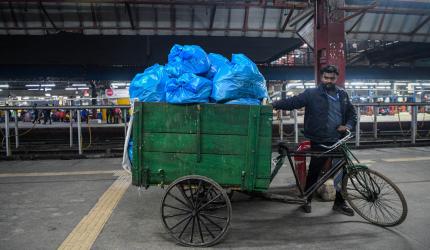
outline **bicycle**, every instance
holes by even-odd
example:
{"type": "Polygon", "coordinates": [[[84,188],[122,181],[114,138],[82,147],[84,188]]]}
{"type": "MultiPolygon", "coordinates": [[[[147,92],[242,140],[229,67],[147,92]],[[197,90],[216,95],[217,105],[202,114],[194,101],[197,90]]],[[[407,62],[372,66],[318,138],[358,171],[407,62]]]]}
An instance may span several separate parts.
{"type": "Polygon", "coordinates": [[[319,145],[328,150],[320,153],[310,152],[290,152],[285,142],[280,142],[278,150],[279,156],[275,159],[276,164],[271,176],[273,180],[287,157],[293,172],[297,187],[300,193],[297,198],[287,200],[303,203],[320,187],[330,178],[334,176],[339,171],[343,171],[344,175],[342,181],[342,189],[341,193],[344,198],[350,205],[356,213],[366,220],[373,224],[385,227],[395,226],[401,224],[406,218],[408,210],[406,200],[398,187],[389,179],[380,173],[367,167],[361,163],[348,147],[346,142],[354,136],[348,130],[346,136],[330,146],[319,145]],[[325,156],[340,159],[332,168],[321,176],[317,182],[306,191],[302,189],[296,172],[294,166],[291,156],[325,156]]]}

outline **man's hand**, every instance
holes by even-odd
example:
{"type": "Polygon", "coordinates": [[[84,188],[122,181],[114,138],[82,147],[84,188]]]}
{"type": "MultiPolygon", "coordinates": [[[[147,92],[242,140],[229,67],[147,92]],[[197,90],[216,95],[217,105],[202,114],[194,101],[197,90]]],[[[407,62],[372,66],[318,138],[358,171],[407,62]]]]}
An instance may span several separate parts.
{"type": "Polygon", "coordinates": [[[346,126],[340,125],[339,127],[338,125],[337,131],[341,133],[345,132],[350,129],[350,128],[346,126]]]}

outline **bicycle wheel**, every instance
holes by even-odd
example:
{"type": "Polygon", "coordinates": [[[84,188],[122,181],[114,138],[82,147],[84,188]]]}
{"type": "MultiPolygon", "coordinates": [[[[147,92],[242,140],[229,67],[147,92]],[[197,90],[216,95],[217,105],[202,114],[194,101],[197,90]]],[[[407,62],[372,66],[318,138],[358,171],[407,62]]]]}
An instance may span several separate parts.
{"type": "Polygon", "coordinates": [[[161,216],[163,224],[166,229],[175,240],[181,245],[195,247],[205,247],[214,245],[224,238],[230,226],[231,215],[232,211],[231,204],[225,190],[213,180],[203,176],[192,175],[183,177],[178,179],[169,185],[161,201],[161,216]]]}
{"type": "Polygon", "coordinates": [[[401,191],[393,182],[383,175],[375,171],[365,168],[352,170],[343,180],[342,187],[344,197],[355,211],[366,220],[374,224],[385,227],[395,226],[401,224],[406,218],[408,209],[406,201],[401,191]]]}

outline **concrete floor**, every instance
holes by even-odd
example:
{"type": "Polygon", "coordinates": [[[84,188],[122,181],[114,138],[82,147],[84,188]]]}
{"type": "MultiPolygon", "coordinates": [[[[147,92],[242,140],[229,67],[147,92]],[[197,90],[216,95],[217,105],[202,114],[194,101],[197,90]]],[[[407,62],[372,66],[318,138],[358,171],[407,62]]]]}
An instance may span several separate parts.
{"type": "MultiPolygon", "coordinates": [[[[304,215],[297,205],[250,198],[244,195],[235,195],[232,202],[233,210],[232,224],[226,239],[212,248],[221,249],[409,249],[430,249],[430,192],[430,147],[414,148],[376,149],[355,151],[358,157],[368,163],[372,168],[381,172],[397,183],[408,201],[409,213],[405,223],[393,228],[383,228],[369,224],[358,216],[349,217],[331,212],[331,202],[313,202],[313,213],[304,215]]],[[[85,159],[87,160],[9,161],[0,162],[0,249],[56,249],[97,202],[102,195],[117,178],[113,172],[120,169],[120,159],[85,159]]],[[[161,188],[153,186],[146,191],[130,185],[122,197],[112,214],[93,244],[91,249],[185,249],[176,244],[163,229],[159,217],[159,203],[163,193],[161,188]]],[[[291,184],[291,169],[282,168],[272,185],[273,190],[279,190],[291,184]]]]}

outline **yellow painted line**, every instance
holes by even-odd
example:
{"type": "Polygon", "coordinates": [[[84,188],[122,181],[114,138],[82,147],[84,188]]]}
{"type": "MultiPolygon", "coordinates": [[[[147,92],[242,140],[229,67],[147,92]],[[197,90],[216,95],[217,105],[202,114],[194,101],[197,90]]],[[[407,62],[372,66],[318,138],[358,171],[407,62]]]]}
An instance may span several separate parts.
{"type": "Polygon", "coordinates": [[[123,172],[126,173],[124,170],[107,170],[105,171],[79,171],[59,172],[45,172],[17,173],[8,173],[0,174],[0,178],[5,177],[34,177],[53,176],[60,176],[81,175],[85,175],[106,174],[112,174],[116,176],[122,175],[123,172]]]}
{"type": "Polygon", "coordinates": [[[409,158],[396,158],[386,159],[382,159],[383,161],[390,162],[402,162],[413,161],[430,160],[430,157],[413,157],[409,158]]]}
{"type": "Polygon", "coordinates": [[[114,209],[129,186],[131,182],[131,176],[124,172],[108,189],[99,199],[95,205],[73,230],[59,247],[58,250],[75,249],[90,249],[100,233],[108,219],[109,219],[114,209]]]}

